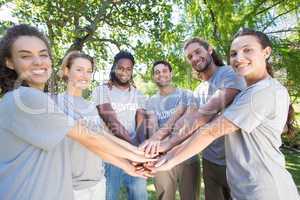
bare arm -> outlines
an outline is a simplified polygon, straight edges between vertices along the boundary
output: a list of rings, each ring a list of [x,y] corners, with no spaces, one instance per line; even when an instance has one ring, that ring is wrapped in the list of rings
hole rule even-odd
[[[171,133],[176,122],[185,112],[187,110],[186,107],[182,106],[178,106],[175,111],[167,121],[158,131],[153,134],[152,139],[161,140],[168,136]]]
[[[118,120],[115,112],[111,106],[111,104],[109,103],[103,103],[105,104],[98,105],[96,106],[98,111],[98,113],[112,133],[116,136],[127,141],[127,142],[131,143],[130,135],[128,131],[126,129]]]
[[[179,131],[175,134],[166,142],[162,143],[162,151],[166,151],[176,145],[179,144],[187,138],[191,136],[196,130],[203,126],[207,123],[214,117],[223,109],[227,107],[233,100],[235,96],[239,93],[239,90],[230,88],[226,88],[221,90],[220,90],[211,97],[208,102],[204,105],[196,112],[190,112],[185,115],[180,119],[178,121],[175,126],[180,127]]]
[[[152,112],[151,113],[147,112],[147,129],[149,138],[151,138],[155,132],[159,129],[158,124],[158,120],[156,115]]]
[[[116,166],[117,166],[122,169],[128,174],[132,176],[136,176],[145,178],[147,177],[142,175],[144,174],[138,172],[135,167],[135,166],[131,164],[128,160],[122,158],[116,157],[110,154],[99,151],[99,156],[101,153],[101,158],[105,161]]]
[[[136,135],[138,144],[140,144],[145,140],[146,136],[146,111],[143,109],[138,109],[136,112]]]
[[[166,157],[161,159],[156,165],[158,168],[154,171],[161,171],[168,170],[187,159],[200,152],[204,149],[211,143],[218,138],[227,134],[230,134],[239,129],[238,127],[224,117],[223,116],[219,116],[211,122],[206,125],[203,129],[199,130],[189,138],[183,143],[179,145],[176,150],[168,152]]]
[[[137,150],[133,151],[127,149],[122,146],[119,145],[105,136],[104,134],[98,134],[93,132],[89,130],[84,126],[83,126],[79,123],[73,127],[68,133],[68,137],[76,141],[87,148],[89,150],[95,153],[101,157],[101,154],[98,152],[102,152],[110,154],[117,157],[124,158],[137,162],[144,162],[149,161],[152,159],[147,159],[143,156],[143,152]]]

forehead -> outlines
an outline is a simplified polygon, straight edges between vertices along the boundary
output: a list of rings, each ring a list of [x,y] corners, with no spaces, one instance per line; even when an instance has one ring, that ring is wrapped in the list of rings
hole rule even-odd
[[[74,59],[73,58],[72,65],[82,67],[92,67],[92,63],[87,58],[83,58],[79,57]]]
[[[169,69],[167,70],[170,71],[168,66],[164,64],[161,63],[154,66],[154,71],[160,71],[165,69]]]
[[[201,50],[206,51],[206,50],[202,45],[197,42],[192,42],[194,43],[191,43],[186,47],[185,52],[187,54],[194,52],[196,50]]]
[[[40,38],[33,36],[19,36],[15,41],[12,46],[12,50],[14,51],[18,51],[23,50],[33,52],[31,51],[36,51],[47,50],[48,52],[48,49],[44,41],[43,42]]]
[[[231,45],[231,50],[239,49],[245,46],[261,46],[259,42],[255,36],[247,35],[243,36],[240,36],[234,39]]]
[[[122,66],[124,68],[133,68],[133,63],[130,59],[126,58],[120,58],[122,59],[118,60],[117,64],[118,66]]]

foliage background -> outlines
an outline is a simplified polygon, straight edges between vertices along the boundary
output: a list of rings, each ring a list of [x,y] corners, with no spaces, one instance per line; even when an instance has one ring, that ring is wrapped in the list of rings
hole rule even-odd
[[[173,81],[176,86],[193,90],[200,81],[193,79],[191,68],[184,59],[182,48],[185,40],[193,36],[200,36],[208,41],[226,61],[228,56],[232,36],[242,27],[247,27],[266,32],[273,42],[273,55],[271,59],[276,76],[288,89],[294,106],[299,113],[300,109],[300,69],[299,65],[300,61],[300,0],[177,0],[160,1],[156,0],[102,0],[15,0],[11,1],[0,0],[0,11],[4,12],[9,11],[14,16],[15,20],[0,18],[0,38],[7,28],[16,23],[27,23],[38,27],[47,34],[51,43],[54,57],[54,72],[53,79],[55,84],[53,90],[57,92],[64,90],[64,86],[57,76],[63,56],[70,50],[81,50],[95,57],[97,64],[97,69],[91,90],[101,81],[106,78],[110,68],[113,56],[119,49],[125,49],[133,53],[136,59],[135,80],[137,87],[146,94],[150,95],[156,92],[155,86],[151,81],[151,68],[154,61],[162,59],[166,59],[172,64],[174,71]],[[286,144],[300,146],[300,133],[292,140],[285,140]],[[297,162],[289,157],[291,161],[290,168]],[[299,179],[300,173],[295,171],[293,175]]]

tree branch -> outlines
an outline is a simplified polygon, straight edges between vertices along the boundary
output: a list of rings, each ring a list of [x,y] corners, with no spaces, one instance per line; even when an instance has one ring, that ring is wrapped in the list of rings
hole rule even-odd
[[[287,12],[284,12],[280,14],[275,17],[269,22],[266,24],[262,30],[263,33],[275,20],[284,15],[287,14],[292,11],[297,9],[297,7],[295,7],[291,9],[286,11]]]
[[[204,0],[204,2],[209,10],[210,15],[212,20],[213,28],[213,33],[214,37],[218,40],[220,40],[220,35],[218,30],[218,26],[215,15],[213,11],[209,5],[208,6],[207,0]]]
[[[280,30],[267,32],[264,34],[273,34],[277,33],[292,32],[299,32],[300,30],[295,28],[296,29],[293,28],[289,28],[291,29]]]
[[[276,2],[272,5],[256,13],[255,12],[255,16],[259,15],[266,12],[267,11],[275,7],[281,3],[285,1],[284,0],[280,0]]]

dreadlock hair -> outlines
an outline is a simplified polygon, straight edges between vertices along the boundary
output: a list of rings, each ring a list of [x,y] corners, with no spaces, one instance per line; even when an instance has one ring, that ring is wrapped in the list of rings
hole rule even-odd
[[[117,78],[115,72],[118,66],[118,61],[121,59],[127,59],[131,60],[131,61],[134,66],[135,62],[134,58],[132,54],[126,51],[121,50],[118,54],[115,55],[113,63],[109,76],[109,80],[108,85],[113,85],[117,82]],[[129,81],[129,85],[134,87],[135,89],[135,86],[132,75],[131,78]]]

